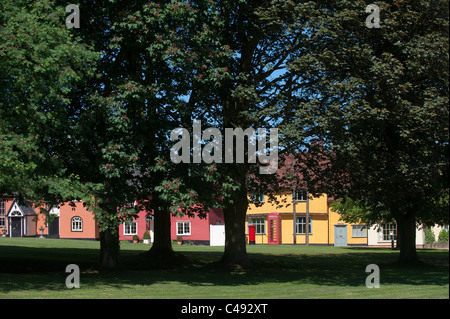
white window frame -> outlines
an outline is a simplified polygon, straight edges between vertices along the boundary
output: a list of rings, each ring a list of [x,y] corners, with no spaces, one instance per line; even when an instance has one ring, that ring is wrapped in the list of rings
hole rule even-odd
[[[393,222],[389,222],[391,223],[385,223],[382,225],[381,234],[381,241],[391,241],[391,239],[390,232],[392,231],[394,236],[394,240],[397,240],[397,233],[398,229],[397,227],[397,223]]]
[[[297,216],[296,221],[296,234],[303,235],[307,234],[306,233],[305,231],[306,225],[306,216]],[[312,235],[312,216],[309,216],[309,235]],[[302,232],[298,231],[302,228],[303,230]],[[302,225],[303,227],[301,227]]]
[[[191,221],[177,221],[176,224],[176,235],[179,236],[190,236],[191,234]],[[180,225],[182,229],[182,234],[180,231]],[[188,225],[188,229],[186,229],[186,225]]]
[[[132,235],[137,235],[138,229],[138,222],[136,221],[128,221],[123,224],[123,234],[127,236]]]
[[[263,216],[248,216],[247,219],[247,226],[253,225],[257,226],[255,228],[255,234],[259,235],[264,234],[266,234],[265,219],[265,217]]]
[[[71,218],[71,231],[74,232],[82,232],[83,230],[83,220],[82,218],[78,216],[75,216]]]
[[[352,226],[352,238],[366,238],[367,236],[367,226],[364,224],[355,224],[350,226]]]

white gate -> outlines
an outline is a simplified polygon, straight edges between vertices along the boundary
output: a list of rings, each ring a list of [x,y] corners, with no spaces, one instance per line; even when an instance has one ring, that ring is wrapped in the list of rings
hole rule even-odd
[[[225,225],[210,225],[210,246],[224,246],[225,244]]]

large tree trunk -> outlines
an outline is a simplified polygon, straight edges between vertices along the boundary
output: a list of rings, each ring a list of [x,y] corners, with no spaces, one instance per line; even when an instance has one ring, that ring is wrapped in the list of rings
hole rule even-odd
[[[237,268],[245,268],[250,266],[250,262],[247,253],[246,249],[245,226],[245,221],[248,204],[247,194],[243,186],[244,190],[239,190],[234,199],[234,203],[224,209],[225,233],[225,249],[222,257],[221,262],[228,267]]]
[[[170,213],[169,209],[159,210],[154,209],[154,241],[152,246],[146,254],[152,256],[158,257],[165,256],[170,256],[174,255],[171,238],[171,226]]]
[[[400,251],[399,261],[405,263],[418,261],[418,258],[416,248],[416,225],[415,214],[413,210],[408,210],[406,214],[396,217],[398,232]]]
[[[116,268],[118,264],[119,259],[120,247],[119,236],[117,231],[110,230],[112,229],[107,229],[107,230],[100,232],[100,266],[102,270],[112,270]]]

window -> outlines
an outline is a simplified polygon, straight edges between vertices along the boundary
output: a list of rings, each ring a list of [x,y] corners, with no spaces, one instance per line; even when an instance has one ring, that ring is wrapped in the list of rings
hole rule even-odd
[[[189,221],[178,221],[177,224],[177,235],[191,235],[191,222]]]
[[[250,195],[250,201],[253,203],[263,203],[265,201],[264,194],[264,193],[259,192],[255,192]]]
[[[295,195],[294,193],[294,197],[293,195],[295,201],[306,201],[307,199],[307,191],[305,190],[296,190]]]
[[[395,223],[387,223],[382,225],[382,240],[388,241],[391,240],[391,233],[392,231],[394,241],[395,240],[397,240],[397,224]]]
[[[71,231],[76,232],[82,232],[83,230],[83,221],[81,217],[76,216],[71,219]]]
[[[366,225],[352,225],[352,237],[359,238],[363,237],[367,237],[367,229]]]
[[[135,221],[128,221],[124,223],[124,235],[137,235],[137,222]]]
[[[265,234],[265,217],[261,216],[253,217],[248,217],[248,225],[255,225],[255,233],[258,234]]]
[[[0,227],[5,227],[5,201],[1,200],[0,201]]]
[[[297,234],[306,234],[306,217],[297,217],[296,224],[296,230]],[[309,234],[312,234],[312,218],[310,215],[308,226]]]

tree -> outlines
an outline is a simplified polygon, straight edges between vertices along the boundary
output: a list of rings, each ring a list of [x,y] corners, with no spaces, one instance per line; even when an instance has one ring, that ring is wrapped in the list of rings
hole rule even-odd
[[[44,200],[49,205],[58,203],[63,200],[72,200],[80,195],[80,184],[76,176],[67,172],[54,146],[57,139],[63,134],[68,123],[68,107],[71,93],[84,85],[93,74],[92,65],[97,58],[97,54],[71,36],[64,22],[65,12],[63,7],[58,7],[48,1],[13,1],[5,0],[0,5],[0,97],[0,192],[16,195],[19,200],[28,199],[38,205]]]
[[[134,153],[129,151],[127,121],[119,102],[99,95],[94,77],[95,67],[99,54],[93,51],[74,30],[70,31],[65,24],[66,13],[63,6],[57,6],[51,1],[24,1],[20,4],[8,1],[2,4],[2,19],[6,21],[2,30],[2,93],[2,151],[7,157],[2,168],[2,186],[22,198],[30,199],[37,205],[44,202],[49,207],[77,199],[83,199],[93,211],[100,227],[101,239],[101,268],[114,268],[117,263],[119,244],[117,230],[121,221],[131,218],[127,204],[132,202],[130,194],[135,191],[131,186]],[[87,81],[91,81],[95,84],[90,88]]]
[[[72,105],[73,122],[70,137],[65,143],[73,147],[66,152],[66,164],[72,172],[80,172],[80,180],[96,184],[87,195],[92,196],[92,200],[86,199],[95,213],[105,239],[104,247],[111,247],[110,252],[112,261],[109,268],[116,264],[119,251],[117,232],[118,225],[128,218],[133,218],[133,211],[120,211],[128,203],[137,200],[136,210],[145,209],[155,217],[155,238],[150,253],[158,255],[173,254],[170,236],[170,214],[196,214],[204,217],[214,199],[212,180],[213,171],[209,166],[177,166],[170,163],[170,131],[178,127],[192,127],[193,108],[187,106],[190,93],[207,79],[217,79],[214,68],[224,49],[216,46],[212,33],[208,28],[208,24],[215,25],[217,13],[212,10],[210,1],[200,1],[194,4],[182,2],[166,1],[159,3],[144,1],[111,1],[107,4],[85,1],[80,6],[82,17],[80,29],[72,30],[102,53],[96,78],[86,90],[77,92]],[[204,106],[207,93],[195,92],[195,98]],[[210,52],[217,52],[217,56],[212,56]]]
[[[118,265],[120,248],[118,231],[120,225],[136,217],[139,208],[134,206],[138,190],[136,179],[136,172],[140,170],[137,161],[137,151],[134,147],[130,135],[130,123],[120,102],[115,101],[114,98],[105,98],[98,96],[98,92],[93,92],[91,103],[83,107],[78,115],[74,116],[65,147],[62,151],[66,165],[71,172],[78,172],[80,181],[84,183],[82,199],[94,215],[99,228],[100,236],[100,264],[102,269],[113,269]]]
[[[213,191],[210,166],[189,164],[175,165],[170,158],[170,152],[173,142],[169,139],[172,129],[192,127],[192,121],[196,114],[205,111],[210,89],[203,86],[208,81],[217,81],[215,69],[222,55],[227,55],[226,50],[218,45],[209,26],[217,24],[217,12],[212,10],[212,4],[208,1],[187,2],[176,1],[158,3],[146,3],[135,8],[118,27],[121,31],[132,30],[126,39],[135,38],[136,42],[121,41],[117,44],[121,52],[134,52],[130,55],[126,54],[124,58],[133,68],[127,70],[138,87],[132,100],[127,98],[127,104],[135,119],[138,144],[141,151],[140,164],[147,169],[141,171],[142,197],[150,195],[151,199],[145,203],[148,211],[152,211],[155,219],[155,240],[149,255],[173,255],[170,234],[170,215],[175,214],[205,217],[208,210],[214,206],[216,195]]]
[[[72,93],[72,99],[69,108],[69,122],[65,130],[66,134],[58,140],[58,150],[66,168],[70,172],[77,175],[83,186],[83,193],[81,197],[88,209],[92,211],[100,231],[100,265],[102,269],[109,270],[117,267],[120,253],[119,226],[136,217],[140,207],[134,206],[139,190],[137,179],[140,168],[137,159],[139,155],[133,132],[133,123],[129,117],[127,108],[123,101],[123,92],[131,92],[132,84],[117,81],[118,71],[109,65],[117,66],[113,61],[114,50],[111,46],[113,39],[107,34],[119,11],[122,7],[109,5],[104,7],[88,2],[80,5],[81,17],[80,29],[72,29],[73,36],[79,37],[85,43],[89,43],[97,51],[102,53],[97,63],[97,71],[90,84]]]
[[[178,127],[187,128],[192,135],[192,122],[195,118],[224,132],[226,128],[243,129],[275,126],[276,121],[268,122],[266,115],[255,115],[258,110],[271,110],[284,100],[285,95],[301,89],[292,79],[288,81],[282,70],[298,53],[306,34],[302,33],[302,24],[308,20],[302,13],[303,7],[296,7],[293,2],[281,3],[253,1],[244,3],[240,1],[212,1],[144,3],[139,1],[130,6],[119,9],[121,2],[117,0],[109,12],[112,22],[108,26],[108,36],[112,45],[104,58],[112,67],[108,69],[108,86],[115,92],[121,92],[127,115],[133,124],[134,141],[139,141],[140,154],[138,160],[146,169],[140,172],[142,189],[152,197],[148,204],[155,214],[155,233],[165,233],[165,238],[155,246],[167,251],[171,250],[168,234],[168,210],[187,207],[185,199],[192,195],[199,204],[216,204],[224,208],[226,229],[226,246],[222,262],[230,265],[245,266],[249,264],[245,244],[245,217],[248,205],[247,194],[251,186],[249,180],[257,166],[248,162],[248,149],[245,154],[245,163],[230,163],[213,166],[207,163],[172,164],[168,157],[170,148],[173,144],[166,138],[170,131]],[[174,191],[178,198],[174,198],[169,191]],[[164,222],[157,221],[160,216]]]
[[[330,167],[321,171],[320,178],[329,182],[328,191],[341,197],[348,196],[354,200],[360,200],[369,206],[372,213],[378,214],[387,210],[396,220],[399,232],[401,261],[413,261],[417,259],[415,244],[415,232],[416,222],[427,215],[427,206],[448,197],[448,94],[448,1],[415,1],[377,2],[380,12],[380,28],[367,28],[365,22],[367,17],[365,1],[320,1],[311,5],[310,27],[307,31],[310,52],[300,57],[290,65],[290,71],[298,76],[301,83],[310,83],[304,88],[310,98],[297,102],[289,120],[294,126],[284,123],[285,132],[289,139],[295,143],[305,145],[312,157],[320,151],[307,141],[312,138],[322,140],[322,150],[330,160]],[[296,131],[303,130],[307,135],[295,136]]]
[[[278,128],[281,120],[292,110],[291,105],[297,94],[301,94],[303,84],[297,81],[298,76],[292,76],[285,71],[295,58],[302,54],[307,35],[304,30],[308,21],[307,10],[309,4],[302,4],[292,1],[216,1],[216,8],[221,14],[224,25],[216,31],[222,43],[229,46],[235,54],[226,62],[226,71],[230,75],[221,81],[217,89],[216,102],[210,116],[221,129]],[[218,166],[221,175],[225,180],[219,184],[228,188],[223,190],[225,196],[224,211],[226,236],[225,249],[222,262],[234,266],[248,266],[249,260],[246,252],[245,233],[245,218],[248,205],[247,195],[263,179],[265,185],[279,183],[275,174],[260,175],[258,171],[260,165],[253,164],[247,157],[249,153],[247,148],[245,162]],[[283,143],[283,132],[278,140]]]

